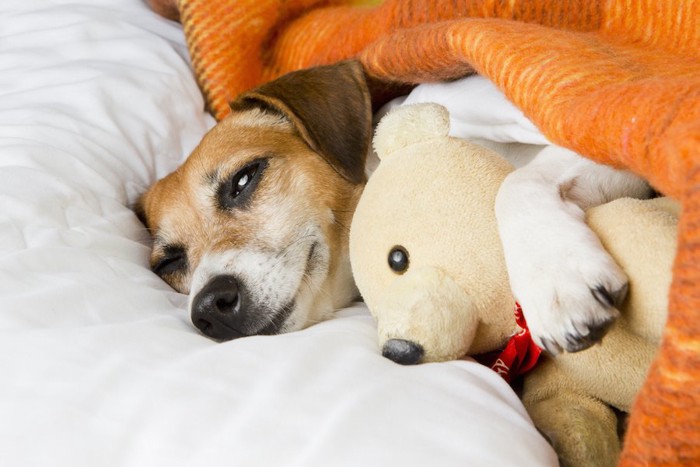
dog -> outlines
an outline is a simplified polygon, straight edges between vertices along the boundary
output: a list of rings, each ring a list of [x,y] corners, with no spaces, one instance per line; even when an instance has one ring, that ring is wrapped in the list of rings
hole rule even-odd
[[[348,236],[352,213],[367,179],[364,168],[371,141],[372,110],[369,92],[360,64],[346,61],[336,66],[322,67],[291,73],[242,95],[231,104],[232,113],[210,130],[181,167],[152,186],[141,198],[138,209],[153,238],[151,269],[177,291],[190,295],[189,306],[192,322],[202,333],[219,341],[243,336],[291,332],[328,318],[333,310],[346,305],[359,296],[351,275],[348,251]]]
[[[139,200],[137,211],[153,238],[151,269],[176,290],[188,294],[192,323],[205,335],[220,341],[251,335],[270,335],[298,330],[330,317],[333,311],[358,298],[348,259],[348,234],[353,212],[367,179],[372,130],[372,88],[359,62],[350,61],[293,72],[239,96],[231,105],[231,114],[211,129],[181,167],[153,185]],[[536,342],[552,353],[582,350],[600,340],[618,314],[615,307],[626,295],[627,279],[583,221],[583,209],[622,196],[645,197],[649,190],[647,183],[629,173],[601,165],[558,147],[556,151],[543,150],[505,181],[497,201],[497,216],[514,295],[530,313],[526,316]]]

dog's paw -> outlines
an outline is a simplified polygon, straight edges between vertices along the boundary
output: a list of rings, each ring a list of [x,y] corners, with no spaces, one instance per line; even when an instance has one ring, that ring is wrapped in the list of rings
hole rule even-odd
[[[610,188],[621,184],[613,180],[614,169],[598,165],[562,148],[549,145],[539,153],[533,162],[509,174],[499,190],[495,206],[499,230],[512,290],[522,309],[535,342],[552,354],[581,351],[600,341],[619,315],[618,306],[625,299],[628,287],[628,278],[604,248],[598,237],[585,222],[584,207],[590,207],[627,192],[611,192]]]
[[[589,244],[587,248],[578,244],[579,252],[561,251],[557,256],[547,255],[535,259],[527,266],[518,268],[517,274],[522,274],[521,279],[514,280],[514,293],[522,308],[533,338],[538,345],[554,356],[562,351],[575,352],[583,350],[601,341],[603,337],[619,315],[618,307],[625,298],[628,290],[628,280],[625,274],[608,254],[601,247]]]

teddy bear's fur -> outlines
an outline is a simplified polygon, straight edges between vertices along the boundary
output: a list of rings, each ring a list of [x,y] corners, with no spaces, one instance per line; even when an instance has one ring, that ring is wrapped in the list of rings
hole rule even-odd
[[[503,348],[510,336],[519,331],[513,316],[513,304],[494,212],[496,194],[503,179],[513,168],[503,158],[470,142],[448,137],[449,119],[445,108],[432,104],[401,107],[387,115],[378,126],[374,143],[381,162],[365,189],[352,221],[349,250],[356,283],[378,325],[379,343],[386,355],[393,357],[408,345],[413,349],[414,362],[442,361]],[[659,345],[666,318],[668,293],[676,247],[678,208],[674,202],[664,198],[651,200],[621,199],[587,211],[587,222],[630,279],[630,292],[621,309],[621,316],[600,345],[581,352],[543,359],[525,379],[522,399],[536,426],[549,438],[564,465],[615,465],[620,451],[617,417],[611,407],[623,412],[628,411]],[[397,247],[408,254],[408,267],[404,272],[391,270],[389,256]]]

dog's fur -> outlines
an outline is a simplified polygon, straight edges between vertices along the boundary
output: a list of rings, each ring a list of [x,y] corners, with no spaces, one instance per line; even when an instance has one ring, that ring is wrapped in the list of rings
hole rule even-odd
[[[190,308],[193,322],[205,335],[222,340],[246,335],[273,334],[296,330],[328,317],[332,310],[345,305],[358,295],[351,276],[347,247],[350,219],[366,179],[364,168],[371,137],[371,102],[360,64],[347,61],[336,66],[311,69],[288,75],[243,95],[231,104],[232,114],[213,128],[180,168],[154,185],[142,198],[140,211],[155,239],[151,262],[154,271],[178,291],[190,294]],[[249,183],[234,197],[240,179]]]
[[[357,294],[351,276],[348,258],[348,227],[366,179],[365,166],[371,135],[372,102],[361,66],[353,61],[291,73],[239,97],[232,105],[232,114],[213,128],[179,169],[154,185],[142,198],[139,209],[154,238],[152,268],[177,291],[190,294],[190,310],[194,324],[207,335],[220,341],[246,335],[286,333],[327,318],[333,309],[348,304]],[[564,150],[565,154],[556,156],[545,150],[507,179],[497,202],[499,226],[515,295],[531,313],[527,317],[536,340],[551,352],[582,350],[599,340],[617,315],[615,303],[625,297],[627,279],[583,221],[583,209],[622,196],[644,196],[647,184],[632,175],[596,164]]]
[[[508,175],[499,190],[496,202],[497,221],[513,295],[521,305],[535,342],[553,354],[583,350],[600,341],[619,314],[617,307],[627,296],[628,278],[601,244],[597,236],[585,223],[585,210],[621,197],[645,198],[652,194],[646,182],[633,174],[596,163],[564,148],[551,145],[541,150],[532,161]]]

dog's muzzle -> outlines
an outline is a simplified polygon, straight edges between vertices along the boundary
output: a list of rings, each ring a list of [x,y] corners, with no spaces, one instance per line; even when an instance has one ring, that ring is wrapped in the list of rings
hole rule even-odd
[[[294,308],[294,299],[278,310],[263,308],[256,305],[242,283],[231,275],[220,275],[212,278],[196,295],[192,302],[191,309],[191,319],[193,323],[204,335],[220,341],[224,341],[246,336],[257,335],[272,335],[279,334],[284,324]]]

